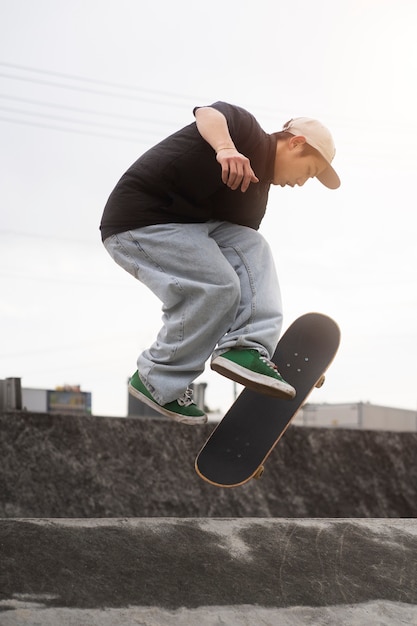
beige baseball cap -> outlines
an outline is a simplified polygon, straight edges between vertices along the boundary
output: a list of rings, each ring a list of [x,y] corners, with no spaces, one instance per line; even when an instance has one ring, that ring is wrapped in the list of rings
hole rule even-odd
[[[328,167],[317,177],[320,182],[330,189],[335,189],[339,187],[341,183],[339,177],[331,165],[336,152],[334,142],[331,134],[328,129],[317,120],[305,117],[298,117],[290,120],[284,125],[282,130],[290,133],[296,136],[301,136],[305,137],[307,143],[321,154],[328,163]]]

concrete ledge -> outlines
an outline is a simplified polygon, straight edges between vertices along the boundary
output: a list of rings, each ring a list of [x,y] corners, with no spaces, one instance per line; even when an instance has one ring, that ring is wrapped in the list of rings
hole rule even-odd
[[[196,517],[323,518],[417,518],[417,433],[388,433],[291,427],[271,455],[262,478],[235,489],[220,489],[203,482],[194,471],[195,456],[214,426],[191,427],[166,420],[140,420],[96,417],[76,417],[21,413],[0,415],[0,518],[82,518],[161,517],[192,518]]]
[[[417,520],[369,519],[197,519],[9,519],[0,521],[0,623],[4,626],[23,624],[126,625],[205,624],[292,624],[388,624],[417,622]]]

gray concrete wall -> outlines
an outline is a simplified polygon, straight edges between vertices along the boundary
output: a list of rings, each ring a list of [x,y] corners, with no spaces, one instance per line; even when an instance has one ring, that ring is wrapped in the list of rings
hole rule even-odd
[[[195,427],[165,421],[31,414],[19,412],[0,415],[0,517],[331,517],[379,517],[384,518],[417,517],[417,433],[396,433],[291,427],[271,455],[262,479],[234,489],[220,489],[204,483],[194,472],[194,457],[214,425]]]

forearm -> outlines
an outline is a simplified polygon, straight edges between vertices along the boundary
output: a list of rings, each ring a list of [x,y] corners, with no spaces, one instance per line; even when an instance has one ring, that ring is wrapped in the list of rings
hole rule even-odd
[[[195,115],[197,128],[200,134],[209,144],[217,154],[220,150],[231,149],[236,149],[230,134],[225,116],[219,111],[210,107],[203,107],[196,110]]]
[[[215,109],[210,107],[202,107],[195,111],[197,129],[202,137],[213,149],[216,155],[216,159],[221,167],[221,173],[222,181],[233,190],[240,188],[242,192],[246,191],[251,183],[257,183],[258,179],[252,169],[248,158],[244,155],[240,154],[235,146],[230,134],[227,121],[224,115]]]

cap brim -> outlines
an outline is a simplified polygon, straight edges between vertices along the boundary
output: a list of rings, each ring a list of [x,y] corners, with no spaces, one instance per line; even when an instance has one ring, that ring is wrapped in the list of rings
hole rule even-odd
[[[340,186],[341,182],[339,177],[333,168],[329,164],[328,167],[322,172],[317,177],[318,180],[329,189],[336,189]]]

